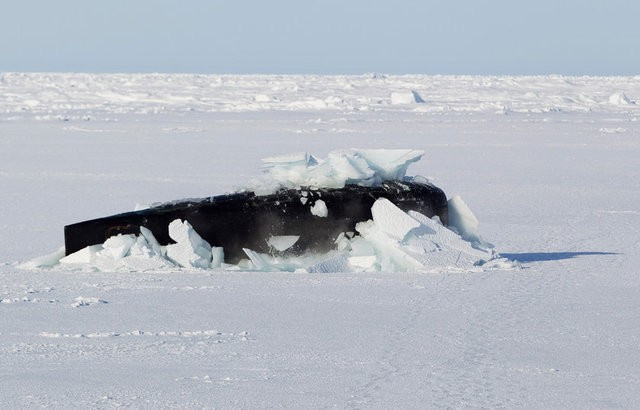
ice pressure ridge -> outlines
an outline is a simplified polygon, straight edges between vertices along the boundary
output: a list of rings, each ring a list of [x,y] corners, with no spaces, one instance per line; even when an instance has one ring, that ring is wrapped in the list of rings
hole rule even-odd
[[[640,76],[599,77],[535,76],[468,76],[388,75],[372,74],[344,76],[308,75],[230,75],[174,74],[7,73],[0,73],[0,84],[4,92],[0,95],[0,120],[13,120],[26,117],[42,121],[113,121],[122,115],[137,115],[182,113],[303,111],[308,112],[337,111],[346,113],[377,112],[417,112],[428,115],[440,115],[447,112],[499,114],[518,113],[537,115],[542,114],[599,112],[639,114],[640,110]]]

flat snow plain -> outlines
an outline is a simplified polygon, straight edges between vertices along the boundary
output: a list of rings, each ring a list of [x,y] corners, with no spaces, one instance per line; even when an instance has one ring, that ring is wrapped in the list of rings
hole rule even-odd
[[[585,77],[301,76],[112,75],[0,73],[0,402],[5,407],[70,407],[427,408],[506,407],[549,408],[631,408],[640,398],[640,77],[592,78]],[[426,151],[425,159],[411,166],[408,173],[428,176],[450,196],[460,194],[479,219],[481,233],[502,255],[522,262],[522,269],[400,273],[396,272],[323,274],[186,270],[155,272],[110,272],[19,269],[18,264],[61,247],[64,224],[134,209],[135,205],[188,197],[201,197],[233,191],[259,174],[260,158],[305,151],[325,156],[330,150],[350,148],[416,148]]]

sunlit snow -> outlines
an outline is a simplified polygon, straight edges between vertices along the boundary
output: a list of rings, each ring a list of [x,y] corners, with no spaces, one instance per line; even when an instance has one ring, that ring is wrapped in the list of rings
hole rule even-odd
[[[638,327],[640,267],[640,77],[358,75],[344,76],[0,73],[0,403],[7,408],[632,408],[640,401],[640,331]],[[236,266],[224,265],[221,249],[202,245],[184,223],[177,260],[211,267],[179,267],[149,232],[116,238],[69,258],[60,247],[64,225],[168,201],[232,193],[276,170],[277,182],[263,188],[266,192],[283,185],[310,182],[284,171],[291,166],[309,172],[325,163],[348,164],[332,182],[359,176],[372,183],[386,170],[373,168],[374,156],[355,153],[352,148],[410,150],[396,165],[424,152],[402,175],[422,175],[447,193],[454,216],[448,228],[415,212],[401,213],[384,201],[376,204],[375,217],[336,238],[335,249],[325,255],[308,254],[289,259],[246,250],[247,258]],[[300,198],[310,206],[318,198],[309,183]],[[272,247],[284,247],[294,239],[272,238]],[[414,90],[425,103],[415,102]],[[388,218],[403,221],[395,227]]]

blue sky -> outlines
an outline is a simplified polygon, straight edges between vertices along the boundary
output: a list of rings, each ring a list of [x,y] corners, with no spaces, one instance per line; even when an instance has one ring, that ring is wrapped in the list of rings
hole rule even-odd
[[[355,74],[364,72],[447,74],[551,74],[640,75],[640,0],[437,0],[368,0],[297,0],[250,1],[246,0],[57,0],[5,0],[0,10],[0,71],[176,72],[219,73],[302,73]]]

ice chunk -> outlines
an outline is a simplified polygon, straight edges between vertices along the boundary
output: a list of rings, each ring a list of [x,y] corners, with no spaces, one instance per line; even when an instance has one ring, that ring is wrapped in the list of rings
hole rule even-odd
[[[346,254],[340,252],[340,254],[333,256],[329,258],[313,264],[306,269],[310,273],[325,273],[348,272],[352,270],[348,263],[348,259]]]
[[[414,90],[398,92],[391,92],[391,104],[394,105],[412,104],[419,103],[423,103],[425,102],[418,92]]]
[[[630,105],[635,103],[627,97],[624,92],[619,92],[612,94],[609,98],[609,103],[613,105],[619,106]]]
[[[102,299],[93,297],[86,297],[80,296],[76,298],[75,297],[74,303],[70,305],[73,307],[84,307],[93,305],[98,304],[107,304],[108,302]]]
[[[299,235],[281,235],[277,236],[272,236],[266,241],[269,245],[278,251],[282,252],[290,248],[297,242],[300,237]]]
[[[164,262],[165,260],[161,247],[157,247],[153,244],[143,235],[139,235],[136,239],[136,241],[131,247],[125,259],[129,260],[136,259],[157,259]],[[155,241],[155,237],[151,239]]]
[[[375,255],[375,250],[372,244],[368,241],[363,238],[358,236],[353,238],[350,243],[351,252],[349,253],[353,256],[368,256]]]
[[[365,159],[369,165],[379,176],[381,180],[402,180],[406,173],[408,167],[411,163],[419,161],[425,153],[421,150],[399,149],[374,149],[362,150],[354,150],[357,154]]]
[[[311,206],[310,210],[312,214],[319,217],[323,217],[323,218],[328,216],[328,209],[325,202],[323,200],[319,199],[317,200],[316,200],[313,206]]]
[[[128,252],[127,256],[134,257],[138,257],[149,258],[155,255],[154,251],[147,241],[143,235],[138,235],[140,236],[135,237],[135,242],[130,248]],[[103,247],[105,246],[103,243]]]
[[[96,258],[97,253],[102,249],[102,245],[93,245],[84,248],[63,258],[60,259],[60,263],[65,264],[91,264]]]
[[[398,149],[392,150],[365,150],[352,149],[331,151],[324,160],[306,153],[263,159],[263,177],[251,182],[248,189],[259,195],[272,193],[281,188],[322,187],[327,188],[339,188],[349,184],[356,184],[364,186],[376,186],[386,180],[402,180],[405,176],[408,166],[422,157],[423,151]]]
[[[19,265],[19,266],[22,269],[50,268],[58,264],[63,257],[65,257],[65,248],[61,247],[56,251],[49,254],[37,257],[30,260]]]
[[[141,226],[140,228],[140,232],[155,255],[161,256],[165,256],[165,251],[156,239],[151,230],[145,227]]]
[[[370,220],[365,222],[361,222],[356,225],[356,229],[365,240],[373,247],[377,260],[378,270],[387,271],[415,271],[424,268],[422,264],[402,250],[402,246],[395,237],[392,237],[373,220]]]
[[[137,236],[129,235],[122,235],[126,238],[116,236],[108,239],[102,246],[103,250],[99,252],[96,259],[93,263],[96,267],[102,270],[118,270],[143,271],[174,267],[174,263],[165,258],[163,250],[151,232],[147,228],[141,227],[141,234]],[[127,236],[134,240],[126,253],[125,252],[129,239]],[[120,247],[122,242],[125,247]]]
[[[166,256],[171,260],[183,267],[208,268],[211,266],[212,256],[212,249],[210,244],[201,238],[189,223],[190,222],[177,219],[169,223],[169,237],[177,242],[166,246]]]
[[[98,259],[95,264],[95,266],[102,270],[121,270],[137,272],[138,271],[147,271],[171,268],[172,270],[176,265],[172,262],[164,258],[158,256],[138,255],[131,255],[119,260]]]
[[[347,183],[367,183],[375,177],[375,170],[371,169],[365,158],[363,158],[353,150],[349,151],[334,151],[330,152],[326,161],[316,172],[332,178],[338,182],[334,184],[340,187]],[[319,186],[324,186],[324,184],[315,184]]]
[[[373,220],[377,227],[398,241],[402,241],[411,230],[417,228],[421,225],[418,221],[405,213],[386,198],[379,198],[374,204],[371,209]]]
[[[471,243],[463,239],[456,233],[443,226],[437,219],[432,219],[414,211],[404,212],[385,199],[378,199],[372,208],[373,220],[357,223],[356,228],[361,237],[354,237],[348,246],[343,245],[344,249],[350,249],[349,264],[357,270],[408,271],[438,270],[456,268],[469,269],[496,258],[495,252],[481,247],[479,243]]]
[[[120,259],[126,256],[131,248],[136,242],[136,236],[131,234],[125,235],[119,234],[115,236],[112,236],[105,241],[102,246],[104,248],[97,254],[100,256],[109,257],[113,259]]]
[[[336,244],[336,248],[340,251],[344,251],[352,249],[351,248],[350,241],[348,237],[344,233],[340,233],[334,242]]]
[[[374,255],[370,256],[352,256],[348,258],[348,261],[351,266],[361,269],[367,270],[373,268],[378,258]]]
[[[212,256],[211,267],[216,268],[217,268],[221,267],[224,262],[224,249],[221,247],[212,247]]]
[[[263,271],[270,271],[277,270],[264,256],[252,250],[245,248],[242,249],[249,258],[253,264],[256,270]]]
[[[416,175],[414,176],[404,178],[410,180],[411,182],[425,184],[430,184],[431,182],[428,178],[420,175]]]
[[[84,248],[73,254],[62,258],[58,261],[64,265],[83,265],[104,271],[120,270],[141,271],[166,268],[175,266],[171,261],[165,258],[161,247],[147,228],[141,228],[141,235],[119,235],[110,237],[101,245],[95,245]]]
[[[483,243],[478,230],[479,223],[477,219],[470,209],[462,199],[461,197],[457,195],[448,200],[448,222],[450,226],[454,227],[463,239],[472,242]]]
[[[138,211],[147,209],[151,208],[151,205],[147,204],[140,203],[136,203],[134,207],[134,211]]]
[[[273,157],[263,158],[262,161],[265,167],[282,167],[289,168],[297,166],[301,166],[306,167],[313,166],[318,164],[318,160],[314,156],[307,153],[295,153],[291,154]]]
[[[473,266],[477,266],[479,262],[494,258],[494,252],[489,249],[484,249],[477,243],[471,243],[463,239],[460,235],[444,226],[438,220],[433,219],[414,211],[409,211],[408,214],[420,222],[422,226],[411,233],[406,240],[404,249],[422,263],[426,267],[431,268],[444,267],[469,268]]]

